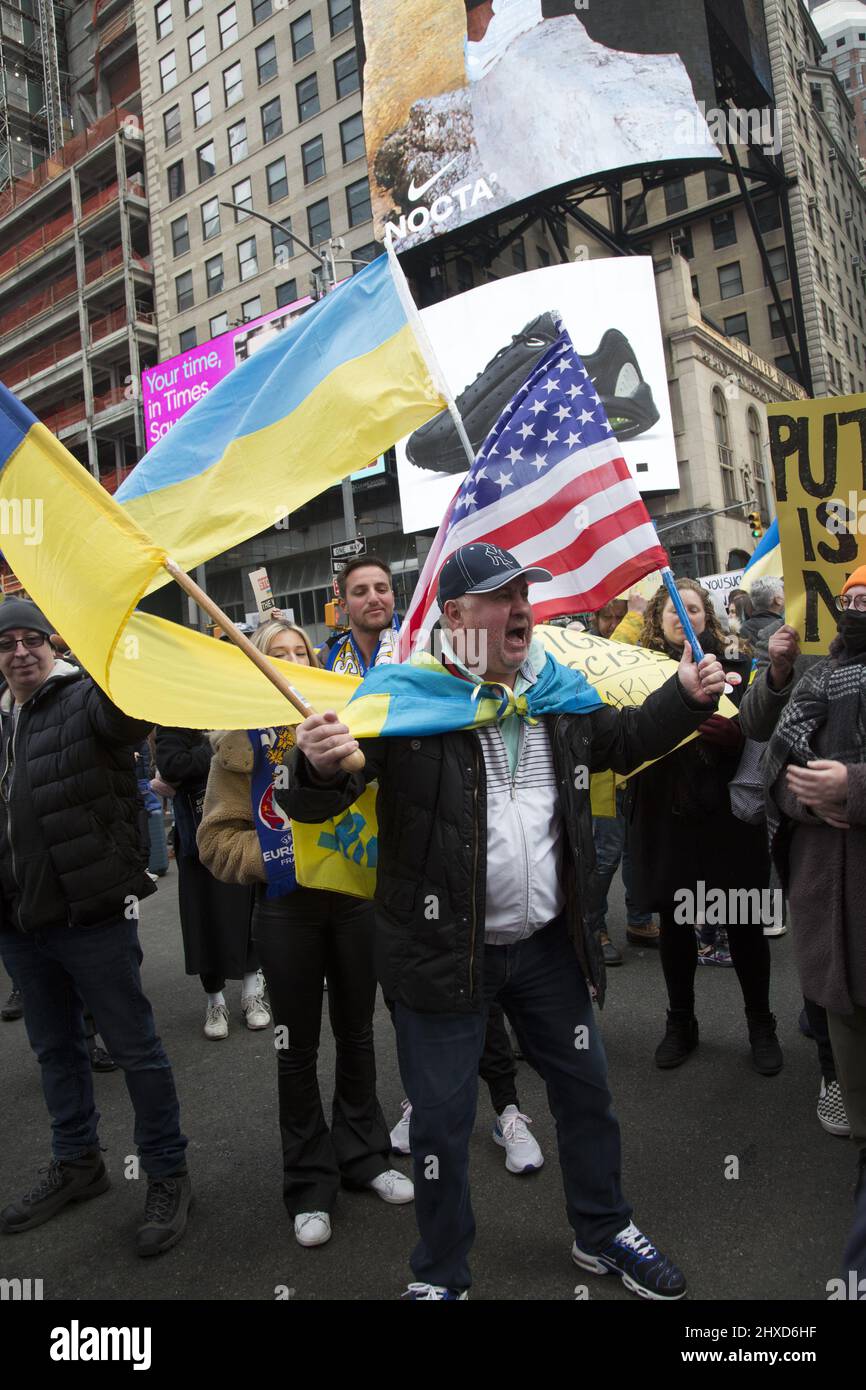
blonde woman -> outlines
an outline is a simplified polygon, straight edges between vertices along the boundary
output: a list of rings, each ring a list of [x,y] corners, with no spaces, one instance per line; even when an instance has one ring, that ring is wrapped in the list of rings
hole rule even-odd
[[[198,841],[201,859],[218,879],[257,886],[252,932],[268,983],[276,1033],[278,1067],[279,1110],[284,1172],[283,1196],[300,1245],[313,1247],[331,1239],[331,1220],[339,1187],[370,1188],[386,1202],[398,1204],[413,1200],[413,1183],[388,1166],[391,1138],[377,1099],[372,1023],[375,998],[372,904],[340,894],[296,886],[290,823],[273,798],[273,777],[295,736],[292,727],[211,735],[215,748]],[[251,640],[268,655],[306,665],[320,664],[305,631],[278,618],[261,626]],[[328,1008],[337,1050],[332,1122],[328,1129],[316,1075],[325,977],[328,981]]]

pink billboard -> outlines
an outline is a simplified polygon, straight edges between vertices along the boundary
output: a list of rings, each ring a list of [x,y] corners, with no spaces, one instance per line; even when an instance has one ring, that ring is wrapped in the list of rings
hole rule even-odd
[[[252,320],[196,347],[145,370],[142,374],[142,384],[146,447],[150,448],[200,399],[241,362],[258,350],[277,333],[289,326],[314,300],[307,296],[277,310]]]

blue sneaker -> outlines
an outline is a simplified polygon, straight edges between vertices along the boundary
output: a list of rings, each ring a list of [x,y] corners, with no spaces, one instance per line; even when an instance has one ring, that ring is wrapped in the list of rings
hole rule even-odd
[[[581,1268],[593,1273],[604,1274],[611,1272],[619,1275],[626,1288],[643,1298],[651,1300],[673,1301],[682,1298],[686,1292],[686,1282],[683,1274],[671,1261],[658,1252],[649,1239],[631,1221],[628,1226],[614,1237],[603,1249],[594,1255],[581,1251],[575,1241],[572,1251],[573,1262]]]
[[[408,1286],[407,1291],[401,1295],[401,1300],[416,1301],[463,1301],[468,1300],[468,1290],[460,1291],[423,1283],[413,1283]]]

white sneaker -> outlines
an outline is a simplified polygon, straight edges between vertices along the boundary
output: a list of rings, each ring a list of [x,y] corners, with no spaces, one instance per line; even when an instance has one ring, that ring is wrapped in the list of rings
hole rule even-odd
[[[261,995],[252,994],[243,997],[241,1003],[247,1028],[253,1030],[266,1029],[271,1023],[271,1015]]]
[[[527,1127],[532,1121],[512,1104],[503,1111],[493,1128],[492,1134],[495,1142],[506,1149],[506,1167],[508,1171],[517,1174],[534,1171],[542,1167],[544,1160],[539,1145],[529,1133]]]
[[[401,1118],[390,1132],[390,1140],[392,1151],[402,1155],[409,1155],[411,1151],[409,1137],[409,1131],[412,1107],[407,1098],[401,1102],[403,1113]]]
[[[834,1080],[829,1083],[822,1077],[817,1110],[817,1118],[826,1132],[842,1137],[850,1137],[850,1125],[838,1081]]]
[[[211,1040],[219,1040],[227,1038],[229,1032],[227,1007],[224,1005],[208,1006],[206,1013],[206,1019],[204,1027],[204,1035]]]
[[[329,1215],[324,1212],[301,1213],[295,1217],[294,1224],[295,1237],[299,1244],[306,1247],[311,1247],[324,1244],[330,1239],[332,1233]]]
[[[787,933],[787,925],[783,924],[765,926],[763,929],[763,935],[766,937],[781,937]]]
[[[379,1175],[366,1185],[374,1191],[386,1202],[393,1204],[404,1204],[414,1200],[414,1186],[412,1181],[396,1170],[387,1170]]]

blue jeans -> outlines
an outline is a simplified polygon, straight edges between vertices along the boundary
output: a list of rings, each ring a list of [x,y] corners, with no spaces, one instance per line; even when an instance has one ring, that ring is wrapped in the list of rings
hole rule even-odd
[[[555,1122],[568,1219],[581,1249],[595,1253],[630,1222],[631,1210],[620,1189],[620,1133],[612,1111],[603,1046],[595,1024],[589,994],[564,924],[559,920],[514,946],[485,946],[483,958],[485,1009],[477,1014],[436,1014],[416,1012],[396,1003],[395,1020],[401,1076],[412,1107],[410,1134],[415,1186],[415,1211],[420,1237],[410,1261],[417,1280],[462,1290],[472,1283],[467,1259],[476,1233],[469,1188],[469,1142],[476,1116],[479,1059],[484,1045],[487,1007],[494,998],[505,1007],[525,1057],[544,1079]]]
[[[0,932],[0,950],[5,966],[21,990],[28,1038],[40,1064],[44,1094],[52,1125],[52,1152],[56,1159],[73,1159],[98,1147],[98,1120],[83,1015],[85,1002],[114,1061],[122,1068],[135,1114],[134,1137],[146,1175],[162,1178],[183,1166],[187,1141],[180,1131],[179,1107],[171,1067],[155,1028],[152,1008],[142,989],[139,967],[142,959],[136,921],[124,921],[97,928],[54,927],[32,933]]]
[[[586,905],[587,924],[594,932],[605,931],[610,887],[621,861],[628,925],[639,927],[648,926],[652,921],[652,914],[645,911],[635,903],[630,894],[631,881],[630,862],[627,841],[627,823],[623,814],[624,786],[616,789],[616,817],[594,817],[593,829],[596,858],[596,869],[591,882]]]

